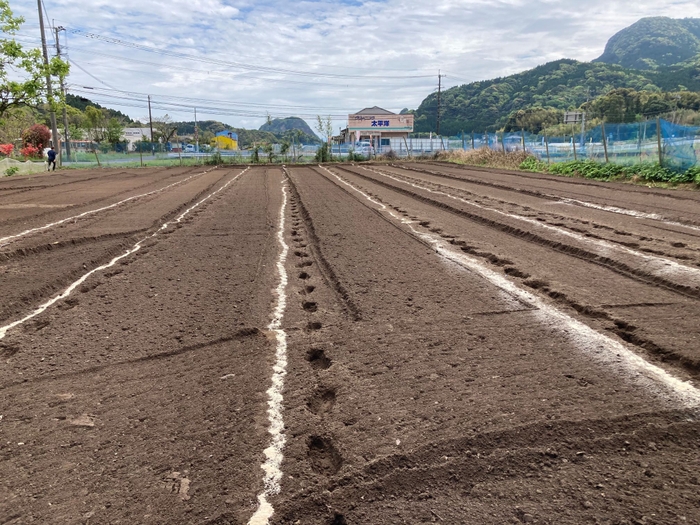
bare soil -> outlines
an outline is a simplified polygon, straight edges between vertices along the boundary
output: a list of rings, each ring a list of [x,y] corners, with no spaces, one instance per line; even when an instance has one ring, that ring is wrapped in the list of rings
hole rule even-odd
[[[276,235],[284,192],[288,199],[283,237],[289,247],[283,328],[288,340],[283,409],[285,443],[280,493],[271,498],[274,524],[514,523],[571,524],[700,524],[700,394],[695,387],[700,376],[700,194],[468,168],[433,163],[288,168],[190,168],[68,172],[0,180],[0,264],[0,328],[22,319],[86,274],[140,244],[139,250],[89,277],[69,295],[5,334],[0,346],[0,523],[247,523],[256,510],[263,483],[264,450],[269,446],[268,399],[277,341],[267,330],[274,306],[280,248]]]

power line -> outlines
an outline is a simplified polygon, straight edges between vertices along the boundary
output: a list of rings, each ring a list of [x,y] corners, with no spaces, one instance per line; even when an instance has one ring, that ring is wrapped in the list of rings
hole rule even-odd
[[[111,89],[117,90],[114,87],[101,80],[94,75],[89,72],[81,66],[74,61],[75,60],[68,58],[69,62],[77,67],[86,74],[95,80]]]
[[[164,49],[160,49],[115,38],[105,36],[76,29],[67,29],[71,33],[91,39],[103,42],[163,55],[183,59],[204,63],[208,63],[251,71],[302,76],[318,78],[360,79],[364,78],[369,79],[401,79],[430,78],[434,75],[412,75],[394,76],[384,75],[380,76],[372,75],[346,75],[318,72],[305,71],[254,65],[238,62],[225,61],[208,57],[197,56],[184,53],[178,53]]]
[[[245,79],[256,79],[263,80],[267,82],[302,85],[327,86],[336,88],[345,87],[357,87],[357,83],[349,84],[327,83],[315,81],[305,81],[266,77],[245,73]],[[159,67],[170,67],[166,64],[153,62],[99,52],[92,50],[86,50],[85,53],[94,56],[98,56],[120,60],[130,63],[140,64]],[[188,71],[210,75],[217,75],[230,77],[236,73],[228,71],[216,70],[206,70],[184,67],[177,63],[177,70]],[[381,83],[381,88],[400,87],[404,87],[406,84],[391,84]],[[422,87],[422,85],[412,84],[412,88]],[[367,79],[376,84],[376,79]],[[83,50],[77,50],[80,54]],[[132,68],[127,71],[133,71]],[[429,85],[425,84],[426,88]]]

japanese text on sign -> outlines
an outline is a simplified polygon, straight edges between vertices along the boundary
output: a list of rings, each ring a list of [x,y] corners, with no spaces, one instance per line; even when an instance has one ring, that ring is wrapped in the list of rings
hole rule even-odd
[[[388,120],[382,120],[376,121],[378,120],[372,120],[371,122],[371,126],[374,127],[389,127],[390,125],[390,121]]]

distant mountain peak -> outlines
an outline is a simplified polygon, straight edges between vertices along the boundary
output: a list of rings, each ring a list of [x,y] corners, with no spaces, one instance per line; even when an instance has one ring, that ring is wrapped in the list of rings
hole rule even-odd
[[[700,54],[700,19],[695,18],[677,19],[665,17],[649,17],[642,19],[614,35],[608,42],[604,52],[595,62],[600,62],[620,65],[627,68],[642,69],[652,69],[677,65],[693,58]]]
[[[310,136],[315,136],[314,132],[308,124],[302,119],[298,117],[289,117],[285,118],[276,118],[266,123],[259,128],[259,131],[263,131],[275,133],[284,133],[284,132],[297,129]]]

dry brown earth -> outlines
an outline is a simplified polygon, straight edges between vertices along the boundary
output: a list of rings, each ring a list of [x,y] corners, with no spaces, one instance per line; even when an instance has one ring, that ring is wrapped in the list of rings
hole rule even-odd
[[[568,524],[700,524],[700,390],[700,194],[468,168],[433,163],[277,168],[193,168],[74,172],[0,179],[0,329],[25,317],[90,272],[139,247],[109,267],[96,271],[64,298],[6,333],[0,341],[0,523],[248,523],[263,489],[263,452],[270,444],[268,398],[278,342],[268,328],[275,308],[281,245],[276,235],[281,219],[289,256],[284,261],[286,307],[281,325],[288,341],[282,401],[285,443],[279,494],[271,496],[272,524],[527,523]]]

